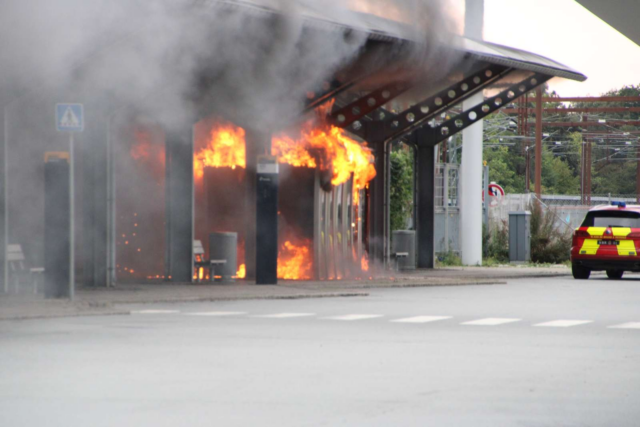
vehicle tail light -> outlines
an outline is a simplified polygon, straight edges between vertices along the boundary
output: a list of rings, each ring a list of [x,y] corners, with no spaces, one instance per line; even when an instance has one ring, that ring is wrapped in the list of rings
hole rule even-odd
[[[591,237],[589,233],[587,231],[583,230],[576,230],[573,235],[572,244],[572,246],[576,246],[579,244],[579,240],[582,240]],[[639,236],[640,238],[640,233]]]
[[[635,244],[636,248],[640,247],[640,231],[634,231],[627,235],[627,239],[635,241],[634,242],[634,246]]]

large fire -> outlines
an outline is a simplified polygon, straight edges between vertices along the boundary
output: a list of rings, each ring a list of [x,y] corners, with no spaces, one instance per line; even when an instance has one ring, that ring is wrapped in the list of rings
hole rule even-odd
[[[291,243],[291,241],[286,240],[280,250],[278,256],[277,276],[281,279],[300,280],[311,280],[313,276],[312,268],[313,264],[312,256],[310,250],[311,242],[306,240],[298,244]]]
[[[200,181],[204,175],[204,167],[230,167],[234,169],[237,167],[246,168],[245,137],[245,130],[230,124],[222,124],[211,129],[210,137],[207,146],[194,156],[194,175]]]
[[[308,122],[303,128],[300,136],[297,140],[285,135],[278,135],[273,139],[272,148],[272,154],[278,157],[279,161],[297,166],[315,167],[319,163],[321,169],[332,171],[332,185],[339,185],[348,181],[353,173],[354,181],[354,189],[353,194],[354,202],[358,202],[358,192],[366,187],[367,183],[377,175],[373,163],[374,159],[373,154],[359,143],[345,135],[343,130],[335,126],[327,127],[321,127],[313,126],[313,122]]]
[[[347,136],[343,129],[333,126],[317,126],[316,121],[310,120],[303,127],[297,139],[284,134],[275,136],[272,140],[272,155],[276,156],[279,162],[298,167],[320,168],[332,172],[332,185],[339,185],[348,181],[353,173],[354,181],[354,203],[358,202],[358,192],[366,187],[367,183],[376,176],[373,154],[364,146]],[[246,167],[245,132],[242,128],[226,123],[215,127],[211,131],[207,145],[194,156],[194,175],[198,181],[204,177],[204,167]]]
[[[348,137],[341,128],[319,123],[315,120],[308,120],[295,137],[285,134],[275,135],[272,140],[272,154],[279,162],[297,167],[318,168],[331,173],[331,184],[338,185],[345,183],[353,176],[353,202],[357,205],[359,193],[376,175],[373,155],[365,146]],[[194,178],[200,183],[204,178],[204,167],[246,168],[246,135],[245,130],[230,123],[216,122],[207,136],[207,144],[194,155]],[[313,278],[313,263],[312,242],[307,239],[297,239],[293,236],[287,236],[278,253],[278,278],[293,280],[309,280]],[[245,265],[241,264],[237,273],[237,278],[243,278],[247,275]],[[326,111],[319,111],[319,116],[326,115]]]

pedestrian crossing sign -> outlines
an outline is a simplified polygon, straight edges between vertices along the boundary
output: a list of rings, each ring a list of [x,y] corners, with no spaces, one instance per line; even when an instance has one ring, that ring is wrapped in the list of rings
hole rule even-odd
[[[56,104],[56,126],[58,131],[77,132],[82,132],[84,129],[84,115],[83,104],[58,103],[60,104]]]

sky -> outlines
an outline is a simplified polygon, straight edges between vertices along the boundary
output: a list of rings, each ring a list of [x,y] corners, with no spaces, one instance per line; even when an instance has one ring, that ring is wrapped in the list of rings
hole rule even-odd
[[[586,75],[588,80],[582,83],[556,79],[551,81],[550,86],[562,96],[596,96],[611,89],[640,84],[640,47],[573,0],[485,0],[485,40],[521,49],[543,55],[566,65]]]

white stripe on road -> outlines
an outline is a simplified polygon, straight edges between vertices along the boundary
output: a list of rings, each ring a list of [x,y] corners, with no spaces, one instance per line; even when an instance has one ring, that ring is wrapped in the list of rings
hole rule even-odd
[[[486,319],[481,319],[473,321],[461,323],[463,325],[469,325],[490,326],[494,326],[521,321],[523,319],[503,318],[484,318]]]
[[[272,318],[277,319],[292,318],[305,317],[314,316],[317,314],[313,313],[279,313],[277,314],[263,315],[259,315],[253,316],[251,317],[262,318]]]
[[[442,320],[451,319],[451,316],[414,316],[416,317],[403,318],[401,319],[391,320],[391,322],[402,323],[425,323],[438,321]]]
[[[533,326],[538,327],[570,327],[590,323],[594,321],[586,320],[556,320],[554,321],[546,322],[533,325]]]
[[[618,325],[610,326],[607,328],[616,329],[640,329],[640,322],[631,322],[622,324]]]
[[[177,310],[155,310],[152,309],[148,310],[131,311],[131,314],[172,314],[179,313],[179,311]]]
[[[200,312],[184,313],[185,315],[196,316],[227,316],[244,315],[248,313],[244,312],[233,312],[218,311],[214,312]]]
[[[338,316],[332,317],[328,317],[324,319],[337,320],[348,321],[363,320],[375,318],[383,317],[383,315],[365,314],[352,314],[348,315]]]

